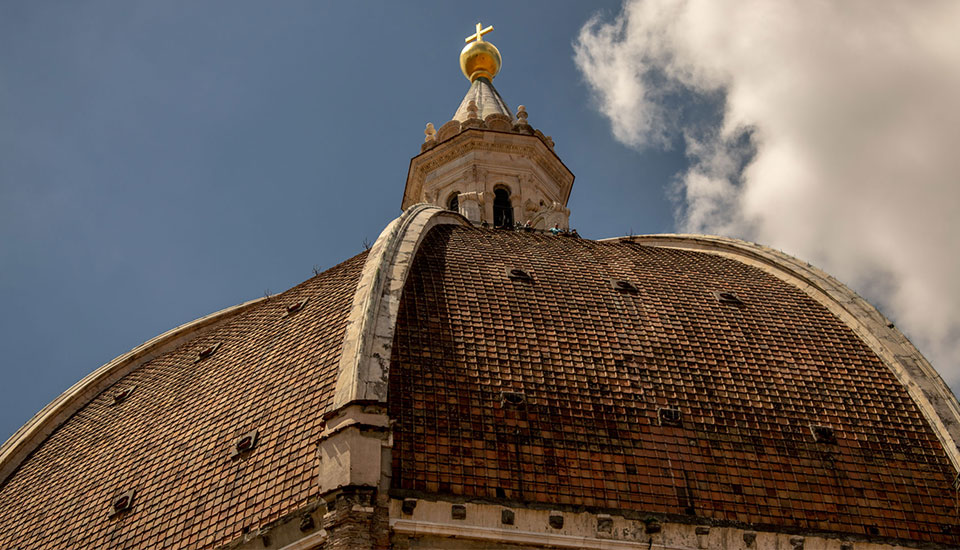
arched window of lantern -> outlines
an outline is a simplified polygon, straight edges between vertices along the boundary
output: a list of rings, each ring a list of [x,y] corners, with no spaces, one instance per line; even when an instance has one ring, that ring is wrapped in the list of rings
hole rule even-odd
[[[449,197],[447,203],[447,209],[455,212],[459,212],[459,192],[453,192]]]
[[[499,228],[512,228],[514,225],[514,220],[513,209],[510,197],[510,192],[508,188],[504,187],[497,187],[494,191],[494,202],[493,207],[494,227]]]

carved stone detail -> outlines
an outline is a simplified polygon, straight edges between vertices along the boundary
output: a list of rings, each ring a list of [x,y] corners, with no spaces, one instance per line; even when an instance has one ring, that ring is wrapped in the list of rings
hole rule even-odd
[[[537,227],[568,226],[569,211],[564,209],[574,177],[542,140],[514,132],[463,129],[463,125],[445,125],[438,132],[438,143],[443,132],[454,132],[459,130],[459,134],[430,148],[412,160],[402,205],[404,209],[420,202],[445,207],[451,193],[459,193],[459,212],[473,223],[494,222],[492,204],[481,200],[482,193],[492,193],[496,186],[503,185],[509,188],[516,221],[520,223],[538,221]],[[504,121],[492,115],[488,117],[492,125]],[[466,193],[480,193],[471,199]],[[546,208],[553,203],[558,203],[559,207]]]
[[[441,142],[458,134],[461,130],[461,125],[459,121],[455,120],[451,120],[443,125],[436,133],[435,141]]]
[[[538,165],[554,179],[560,181],[567,179],[558,169],[537,158],[535,147],[509,144],[471,141],[456,146],[428,161],[418,165],[413,175],[419,178],[454,159],[461,157],[475,150],[480,150],[526,156],[535,159]]]
[[[498,131],[510,131],[513,125],[510,117],[499,113],[493,113],[484,118],[484,123],[487,128]]]

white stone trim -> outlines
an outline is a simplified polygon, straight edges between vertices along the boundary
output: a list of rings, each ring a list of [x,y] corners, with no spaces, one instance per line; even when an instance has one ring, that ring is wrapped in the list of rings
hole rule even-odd
[[[415,520],[391,519],[390,526],[394,533],[412,536],[430,536],[487,542],[494,544],[512,544],[536,547],[564,548],[598,550],[697,550],[697,547],[658,544],[649,542],[636,542],[588,537],[472,526],[468,525],[455,525]]]
[[[414,508],[403,511],[404,499],[392,498],[389,505],[390,526],[393,535],[410,539],[410,549],[442,547],[452,547],[449,540],[463,541],[458,545],[466,549],[478,549],[500,544],[497,548],[513,545],[524,548],[538,547],[634,550],[654,548],[660,550],[831,550],[894,550],[907,548],[894,543],[871,541],[855,534],[833,533],[796,533],[760,530],[744,525],[710,525],[670,521],[653,515],[628,518],[616,512],[598,513],[582,510],[549,511],[545,509],[489,503],[416,499]],[[501,513],[506,510],[512,511],[512,524],[503,524]],[[463,507],[463,519],[453,519],[452,510],[454,506]],[[556,527],[548,520],[557,514],[563,518],[562,525]],[[947,548],[933,544],[930,548]],[[449,539],[447,544],[439,544],[444,539]],[[649,533],[653,524],[658,528]]]
[[[0,484],[4,483],[10,474],[59,426],[109,386],[147,362],[212,329],[229,319],[270,298],[261,297],[205,316],[170,330],[146,342],[100,367],[73,385],[40,411],[8,439],[0,449]]]
[[[326,531],[321,529],[319,532],[313,533],[286,546],[279,549],[281,550],[310,550],[318,547],[327,541],[328,535]]]
[[[960,403],[933,367],[907,338],[884,316],[874,307],[848,287],[820,269],[777,250],[745,241],[715,236],[680,234],[666,234],[614,238],[603,240],[610,242],[627,241],[646,245],[706,252],[724,256],[758,268],[798,288],[819,302],[851,328],[871,350],[875,352],[906,389],[934,430],[955,468],[960,472]]]
[[[389,430],[390,422],[383,405],[355,404],[338,409],[335,416],[327,420],[325,428],[318,440],[318,449],[320,457],[319,474],[319,483],[322,494],[347,486],[364,486],[375,487],[380,483],[384,465],[383,456],[383,448],[392,446],[392,435]],[[381,409],[371,413],[370,409]]]
[[[387,395],[387,375],[396,320],[403,288],[415,255],[424,237],[434,225],[469,225],[467,221],[459,215],[439,207],[425,204],[417,204],[409,208],[385,228],[369,252],[356,290],[343,341],[336,388],[333,400],[328,410],[336,410],[354,401],[370,401],[385,402]]]
[[[333,436],[338,432],[353,426],[359,426],[379,428],[388,428],[390,425],[389,419],[386,414],[366,412],[363,406],[357,405],[346,407],[333,418],[327,420],[323,431],[319,437],[323,439]]]

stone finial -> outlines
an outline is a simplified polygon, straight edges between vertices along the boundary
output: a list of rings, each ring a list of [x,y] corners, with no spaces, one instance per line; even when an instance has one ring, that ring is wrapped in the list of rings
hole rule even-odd
[[[478,119],[479,115],[478,108],[475,100],[470,100],[467,107],[468,119]]]
[[[513,125],[513,131],[526,134],[533,134],[534,132],[527,119],[528,118],[528,114],[524,105],[519,105],[516,115],[516,119]]]
[[[528,119],[528,114],[524,105],[519,105],[518,110],[516,114],[517,119],[520,124],[528,124],[527,117]]]
[[[432,141],[436,139],[436,131],[433,124],[428,122],[425,129],[424,134],[425,132],[425,137],[424,142]]]

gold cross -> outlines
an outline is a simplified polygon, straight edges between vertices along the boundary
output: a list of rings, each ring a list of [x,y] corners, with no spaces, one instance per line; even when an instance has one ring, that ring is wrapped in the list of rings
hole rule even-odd
[[[489,26],[482,30],[482,26],[479,21],[476,25],[476,33],[464,39],[468,43],[474,40],[480,42],[484,41],[483,40],[482,36],[492,31],[494,27]]]

